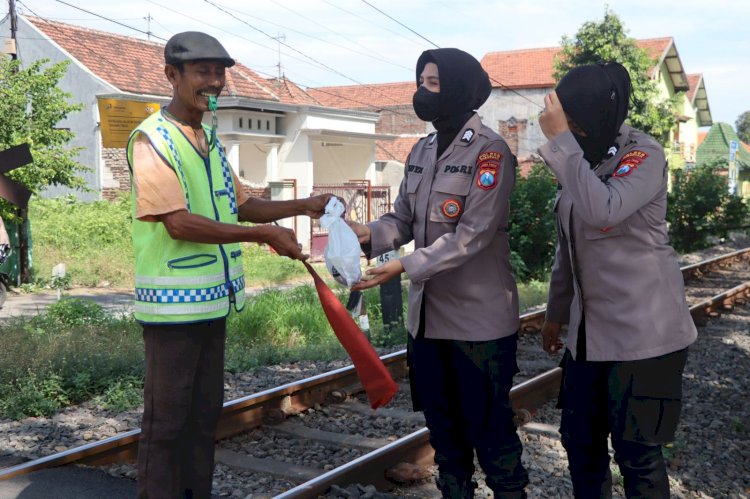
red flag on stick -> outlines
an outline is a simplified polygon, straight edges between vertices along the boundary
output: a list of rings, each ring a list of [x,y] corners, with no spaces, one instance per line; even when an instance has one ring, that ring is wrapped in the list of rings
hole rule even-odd
[[[305,266],[313,277],[318,295],[327,318],[338,339],[351,358],[359,378],[367,394],[372,409],[376,409],[388,403],[394,395],[398,389],[390,374],[368,340],[356,324],[344,306],[308,263],[304,262]]]

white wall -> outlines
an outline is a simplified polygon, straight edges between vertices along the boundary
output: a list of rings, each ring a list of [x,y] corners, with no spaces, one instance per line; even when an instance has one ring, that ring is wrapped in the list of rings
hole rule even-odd
[[[359,180],[363,179],[374,180],[368,176],[372,165],[371,160],[373,145],[359,145],[345,144],[334,146],[323,146],[320,141],[314,141],[312,146],[314,162],[314,183],[319,184],[339,184],[345,181],[355,179]]]
[[[352,116],[341,117],[334,115],[324,115],[312,113],[306,115],[304,122],[301,127],[307,129],[324,129],[362,133],[375,133],[375,119],[371,118],[359,118]]]
[[[264,184],[271,180],[278,180],[267,178],[266,160],[267,156],[266,148],[258,142],[250,141],[245,141],[240,143],[240,160],[239,165],[240,177],[254,184]]]

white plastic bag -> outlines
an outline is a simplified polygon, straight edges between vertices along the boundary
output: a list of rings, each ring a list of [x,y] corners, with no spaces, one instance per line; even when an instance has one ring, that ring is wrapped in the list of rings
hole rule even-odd
[[[320,219],[321,227],[328,229],[328,241],[324,253],[325,263],[329,272],[336,281],[349,288],[361,280],[360,255],[361,251],[357,236],[342,218],[345,208],[339,199],[335,197],[331,197],[325,208],[325,213]]]

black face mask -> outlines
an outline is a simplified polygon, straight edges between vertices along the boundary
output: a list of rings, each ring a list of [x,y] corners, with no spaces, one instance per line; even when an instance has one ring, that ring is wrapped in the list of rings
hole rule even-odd
[[[440,94],[438,93],[429,91],[426,87],[420,86],[413,96],[413,107],[416,114],[421,120],[431,122],[439,118],[440,112]]]
[[[584,152],[584,158],[591,163],[592,167],[596,164],[601,161],[606,153],[606,147],[600,138],[588,136],[584,137],[577,134],[573,133],[574,138]]]

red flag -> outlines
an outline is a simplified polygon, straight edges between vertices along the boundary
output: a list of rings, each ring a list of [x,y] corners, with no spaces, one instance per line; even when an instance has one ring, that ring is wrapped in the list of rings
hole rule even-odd
[[[315,271],[307,262],[303,262],[312,276],[324,311],[331,326],[340,342],[351,358],[358,376],[367,394],[372,409],[376,409],[388,403],[399,389],[370,343],[356,324],[346,309]]]

